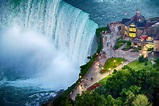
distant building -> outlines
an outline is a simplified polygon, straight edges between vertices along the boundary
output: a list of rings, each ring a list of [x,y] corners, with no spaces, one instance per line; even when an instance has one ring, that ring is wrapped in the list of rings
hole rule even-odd
[[[155,39],[154,42],[154,52],[159,52],[159,34],[158,34]]]
[[[121,28],[120,32],[123,36],[124,35],[134,38],[143,34],[146,34],[146,29],[157,22],[158,21],[154,21],[146,20],[144,16],[141,15],[139,10],[137,8],[136,13],[133,17],[130,18],[132,19],[127,18],[123,18],[121,22]]]

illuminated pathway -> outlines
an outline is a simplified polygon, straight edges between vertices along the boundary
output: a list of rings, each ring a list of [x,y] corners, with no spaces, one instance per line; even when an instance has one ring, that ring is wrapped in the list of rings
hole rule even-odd
[[[70,98],[73,100],[75,100],[76,95],[79,94],[81,95],[83,91],[85,91],[91,86],[97,82],[101,80],[113,72],[114,69],[110,70],[111,71],[103,74],[100,73],[100,71],[101,69],[105,63],[108,58],[112,57],[122,57],[126,59],[127,60],[129,60],[125,62],[119,66],[115,68],[117,70],[121,68],[125,65],[126,65],[130,62],[137,59],[139,57],[139,53],[133,53],[128,51],[124,51],[123,53],[123,51],[119,49],[120,50],[113,50],[113,48],[112,48],[114,45],[117,38],[121,36],[119,35],[117,35],[117,25],[115,28],[115,31],[110,34],[111,33],[103,34],[102,33],[103,43],[103,48],[101,52],[96,59],[94,63],[87,73],[81,80],[70,94]],[[109,43],[109,45],[106,44]],[[107,58],[105,58],[106,56]]]

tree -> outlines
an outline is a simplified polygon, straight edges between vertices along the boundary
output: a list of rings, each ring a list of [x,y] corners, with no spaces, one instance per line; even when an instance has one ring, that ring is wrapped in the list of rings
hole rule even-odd
[[[127,89],[126,88],[122,89],[122,90],[120,94],[123,99],[124,103],[124,105],[129,106],[130,106],[136,95],[140,92],[141,88],[142,87],[134,86],[133,85],[131,86]]]
[[[155,62],[155,66],[158,70],[159,68],[159,59],[157,59],[153,62]]]
[[[148,61],[148,60],[147,56],[145,59],[143,55],[141,55],[138,60],[139,62],[143,62]]]
[[[132,103],[132,106],[151,106],[150,102],[148,100],[147,96],[143,95],[144,94],[139,94],[139,96],[138,94]]]
[[[69,99],[67,98],[66,100],[62,100],[61,105],[64,106],[73,106],[73,105]]]
[[[127,43],[128,46],[131,46],[131,42],[129,40]]]
[[[105,98],[103,97],[105,96],[100,95],[96,92],[83,92],[81,96],[79,95],[78,94],[76,98],[75,99],[75,103],[74,101],[75,105],[76,106],[105,106],[106,102]]]
[[[121,98],[114,99],[111,95],[108,95],[106,99],[106,106],[123,106],[122,102],[123,101],[119,99]]]

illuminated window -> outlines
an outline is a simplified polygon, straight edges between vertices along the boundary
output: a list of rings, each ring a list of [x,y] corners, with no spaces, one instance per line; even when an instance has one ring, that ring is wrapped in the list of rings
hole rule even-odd
[[[136,32],[136,28],[133,28],[133,32]]]
[[[136,33],[129,33],[129,36],[132,37],[136,37]]]
[[[129,31],[134,32],[136,32],[136,28],[129,28]]]

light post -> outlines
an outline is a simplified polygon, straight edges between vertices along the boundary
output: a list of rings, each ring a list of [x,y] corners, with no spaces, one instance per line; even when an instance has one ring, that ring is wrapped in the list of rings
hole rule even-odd
[[[111,68],[109,68],[109,76],[110,74]]]
[[[102,71],[104,69],[102,66]]]
[[[116,60],[112,61],[114,62],[114,67],[115,69],[115,64]]]
[[[122,62],[122,67],[123,65],[123,60]]]

